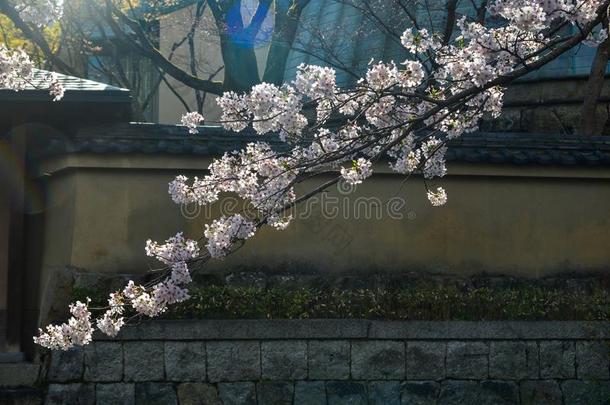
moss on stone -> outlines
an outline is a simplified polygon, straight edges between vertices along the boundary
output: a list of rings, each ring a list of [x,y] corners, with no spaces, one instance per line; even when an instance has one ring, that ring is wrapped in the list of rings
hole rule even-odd
[[[209,285],[205,287],[197,287],[190,290],[191,300],[171,307],[162,317],[169,319],[203,318],[208,319],[289,319],[320,318],[350,318],[404,320],[610,320],[610,291],[601,288],[585,292],[578,290],[520,286],[513,288],[494,289],[486,287],[463,290],[452,286],[448,287],[439,286],[391,289],[343,289],[333,288],[319,289],[313,288],[289,289],[278,287],[262,288]],[[93,304],[105,305],[106,293],[88,289],[75,288],[73,299],[92,298]]]

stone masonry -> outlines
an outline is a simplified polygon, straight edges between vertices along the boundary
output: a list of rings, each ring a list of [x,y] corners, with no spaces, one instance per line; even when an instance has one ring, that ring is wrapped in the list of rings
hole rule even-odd
[[[47,373],[46,404],[179,404],[183,405],[352,404],[386,405],[425,404],[610,404],[610,325],[606,323],[584,322],[387,322],[348,320],[251,320],[247,321],[165,321],[148,323],[128,329],[115,340],[98,340],[86,349],[53,353]]]

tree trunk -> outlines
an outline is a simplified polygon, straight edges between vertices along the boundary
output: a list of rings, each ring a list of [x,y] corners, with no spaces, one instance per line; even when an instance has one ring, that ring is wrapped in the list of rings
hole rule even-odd
[[[260,82],[259,74],[256,56],[253,47],[254,43],[250,41],[241,41],[231,37],[233,33],[221,33],[221,49],[224,65],[225,66],[223,88],[224,91],[247,91]]]
[[[245,91],[249,89],[260,81],[256,57],[254,49],[257,30],[244,27],[242,19],[241,6],[241,0],[228,0],[224,1],[210,0],[208,2],[216,23],[219,33],[221,49],[224,65],[224,74],[223,91]],[[261,9],[261,13],[256,13],[257,17],[265,19]]]
[[[308,1],[282,1],[280,0],[275,2],[275,26],[270,47],[268,54],[266,66],[263,77],[264,82],[280,85],[283,83],[284,76],[287,60],[295,38],[299,22],[300,16],[304,7],[308,4]]]
[[[581,110],[581,120],[578,132],[581,135],[598,135],[601,129],[597,121],[597,108],[598,102],[604,82],[608,62],[610,54],[610,35],[598,46],[595,58],[591,70],[591,72],[585,87],[584,100]],[[604,25],[607,26],[607,20]]]

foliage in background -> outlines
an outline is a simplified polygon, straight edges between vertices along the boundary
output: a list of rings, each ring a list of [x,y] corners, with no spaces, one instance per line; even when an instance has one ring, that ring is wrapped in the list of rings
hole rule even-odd
[[[6,15],[0,13],[0,42],[10,49],[23,49],[29,55],[31,59],[38,68],[44,68],[47,63],[47,59],[38,46],[33,43],[30,39],[26,38],[23,34]],[[57,22],[48,26],[41,28],[40,31],[53,52],[58,52],[60,48],[61,26]]]

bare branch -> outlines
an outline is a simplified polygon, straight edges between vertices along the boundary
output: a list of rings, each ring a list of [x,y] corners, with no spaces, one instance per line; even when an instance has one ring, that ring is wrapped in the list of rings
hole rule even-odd
[[[222,83],[198,78],[193,76],[177,66],[161,54],[150,41],[138,22],[128,17],[122,12],[115,7],[107,0],[106,2],[107,6],[112,13],[118,17],[120,21],[129,27],[134,33],[140,46],[133,46],[134,50],[138,51],[151,60],[157,66],[166,73],[175,79],[192,88],[219,95],[223,93],[223,87]],[[124,32],[112,18],[106,18],[114,33],[124,36],[128,36]],[[133,44],[134,40],[127,43]]]

